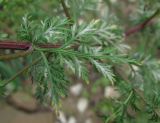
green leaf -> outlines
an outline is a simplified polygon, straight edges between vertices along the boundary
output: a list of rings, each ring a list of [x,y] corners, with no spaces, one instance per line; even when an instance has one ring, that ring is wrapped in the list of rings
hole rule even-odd
[[[113,83],[115,81],[114,76],[116,75],[113,74],[111,70],[111,66],[110,65],[106,65],[99,62],[95,60],[92,59],[90,60],[91,62],[103,76],[107,78]]]

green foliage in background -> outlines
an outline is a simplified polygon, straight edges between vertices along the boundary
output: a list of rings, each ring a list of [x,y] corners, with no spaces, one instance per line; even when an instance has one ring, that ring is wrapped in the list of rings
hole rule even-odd
[[[122,2],[111,0],[66,0],[65,3],[71,16],[71,20],[68,20],[61,4],[61,0],[22,0],[16,0],[12,1],[6,0],[0,0],[0,40],[9,39],[30,42],[32,45],[33,52],[27,57],[9,61],[0,61],[0,94],[4,97],[17,90],[25,88],[22,81],[24,81],[28,79],[33,81],[33,86],[35,87],[34,94],[41,103],[53,106],[56,108],[60,106],[60,99],[67,96],[70,83],[70,78],[69,74],[74,74],[88,84],[90,81],[89,75],[91,71],[89,71],[90,65],[97,72],[101,73],[102,77],[93,84],[93,91],[95,94],[100,86],[104,90],[106,86],[111,86],[117,91],[120,96],[117,98],[107,98],[105,97],[97,103],[94,110],[100,114],[100,116],[105,123],[113,122],[120,123],[126,123],[159,122],[160,112],[160,88],[159,84],[160,80],[160,65],[158,51],[160,45],[159,40],[159,32],[160,23],[159,19],[155,19],[155,23],[134,35],[126,39],[124,32],[125,28],[124,24],[133,26],[144,21],[154,13],[158,9],[160,4],[158,0],[139,0],[141,1],[128,0],[128,4],[133,4],[135,11],[126,19],[119,10],[123,9],[124,12],[127,8],[120,8],[119,3],[124,4]],[[23,68],[28,63],[30,67],[15,79],[8,82],[8,78],[14,76],[19,70]],[[41,48],[37,46],[40,44],[50,44],[61,45],[57,48]],[[13,53],[11,51],[5,50],[0,50],[1,54]]]

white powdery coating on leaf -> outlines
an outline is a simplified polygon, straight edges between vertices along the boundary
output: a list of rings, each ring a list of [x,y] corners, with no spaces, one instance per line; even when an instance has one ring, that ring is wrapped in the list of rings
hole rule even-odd
[[[72,94],[76,96],[80,95],[81,92],[83,87],[81,83],[77,83],[79,84],[76,84],[72,86],[71,86],[70,90]]]
[[[88,100],[84,98],[83,98],[79,99],[79,100],[77,104],[77,107],[78,111],[82,113],[87,109],[88,105]]]
[[[105,89],[104,96],[107,98],[112,98],[116,99],[120,97],[120,94],[115,87],[109,86],[108,85]]]

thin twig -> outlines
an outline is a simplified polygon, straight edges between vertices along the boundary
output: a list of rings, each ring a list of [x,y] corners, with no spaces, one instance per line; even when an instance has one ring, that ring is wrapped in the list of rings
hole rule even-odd
[[[5,60],[10,60],[15,59],[20,57],[24,57],[32,53],[35,49],[31,48],[34,47],[31,43],[22,42],[12,41],[7,41],[3,40],[3,42],[1,39],[0,44],[0,49],[5,49],[20,50],[26,50],[23,52],[18,52],[14,54],[5,54],[1,55],[0,53],[0,61]],[[50,48],[60,48],[63,46],[60,44],[53,44],[50,43],[46,44],[37,44],[36,47],[39,48],[49,49]],[[74,44],[76,45],[70,45],[72,46],[65,48],[67,49],[71,49],[69,48],[76,49],[79,47],[79,44]],[[93,47],[98,47],[100,46],[98,43],[97,45],[93,45]]]
[[[68,9],[64,1],[65,0],[60,0],[61,2],[62,8],[63,6],[63,10],[65,14],[65,15],[70,23],[69,26],[70,28],[73,24],[73,21],[70,14]]]
[[[130,79],[129,81],[128,77],[123,76],[121,72],[122,71],[120,71],[115,68],[114,69],[115,76],[116,75],[120,77],[122,78],[120,79],[122,79],[129,84],[131,84]],[[141,93],[139,89],[135,88],[133,88],[133,91],[137,93],[138,95],[142,100],[145,104],[148,104],[145,99],[143,94]]]
[[[13,41],[9,40],[0,40],[0,49],[8,49],[21,50],[26,50],[30,48],[31,47],[31,43],[27,42],[23,42],[15,41],[11,40]]]
[[[38,63],[42,58],[43,57],[39,57],[39,58],[35,60],[30,64],[26,66],[21,70],[14,75],[3,83],[6,83],[1,86],[0,87],[4,87],[14,80],[15,79],[24,72],[32,66]]]
[[[70,19],[71,21],[71,16],[65,3],[64,0],[60,0],[65,14],[69,21]]]
[[[1,40],[0,43],[0,49],[5,49],[20,50],[26,50],[22,52],[18,52],[14,54],[5,54],[1,55],[0,53],[0,61],[16,59],[17,58],[24,57],[30,54],[34,51],[32,44],[27,42],[10,41],[7,40],[5,41],[6,40]],[[42,48],[59,48],[62,46],[59,44],[51,44],[47,43],[49,44],[37,44],[37,47]],[[77,46],[72,46],[72,48],[75,48],[79,46]]]
[[[32,47],[33,47],[32,44],[31,42],[30,44],[28,40],[28,42],[20,41],[6,40],[0,40],[0,49],[6,49],[21,50],[27,50]],[[58,48],[62,45],[58,44],[53,44],[50,43],[46,44],[37,44],[37,47],[44,48]]]
[[[159,8],[154,14],[142,23],[129,29],[125,32],[125,36],[128,37],[131,35],[132,35],[144,29],[153,19],[154,18],[159,14],[160,10]]]
[[[24,57],[32,53],[33,51],[32,47],[31,49],[26,50],[28,51],[19,52],[12,54],[10,54],[0,55],[0,61],[3,61],[15,59],[22,57]]]

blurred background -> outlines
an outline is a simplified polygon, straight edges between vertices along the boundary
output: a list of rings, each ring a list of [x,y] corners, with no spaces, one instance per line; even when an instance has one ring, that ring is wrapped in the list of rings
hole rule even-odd
[[[66,0],[65,2],[74,21],[78,23],[89,22],[94,19],[94,20],[101,19],[119,28],[119,33],[122,33],[124,38],[123,41],[126,49],[125,52],[143,64],[139,67],[135,66],[130,67],[127,65],[116,66],[116,71],[118,71],[124,79],[117,78],[118,80],[113,86],[111,82],[89,67],[89,85],[81,80],[68,71],[67,72],[70,77],[71,85],[69,89],[69,93],[67,97],[62,99],[61,104],[61,108],[57,111],[53,109],[45,104],[39,104],[35,98],[31,96],[34,89],[31,77],[25,77],[29,73],[24,73],[5,88],[0,90],[1,93],[5,93],[8,97],[1,96],[0,109],[0,123],[100,123],[107,122],[106,120],[110,115],[111,117],[110,123],[150,123],[155,122],[160,123],[159,116],[160,118],[160,88],[159,84],[160,80],[160,60],[159,62],[160,54],[160,22],[158,10],[160,7],[160,0]],[[65,18],[64,12],[59,0],[0,0],[0,40],[10,39],[17,40],[17,33],[22,22],[22,17],[26,15],[27,13],[32,15],[33,20],[42,20],[48,17],[56,17]],[[23,68],[31,59],[28,57],[5,62],[0,60],[0,80],[8,78],[15,74],[19,70]],[[119,107],[121,107],[123,98],[127,98],[126,93],[128,96],[129,90],[133,87],[138,88],[140,95],[143,95],[143,99],[135,94],[132,98],[126,110],[119,112]],[[0,49],[0,55],[5,52],[9,52],[13,53],[14,51]],[[148,23],[143,27],[144,22]],[[141,27],[138,31],[137,26]],[[131,84],[127,83],[126,81],[133,83]],[[119,113],[115,113],[117,110]]]

